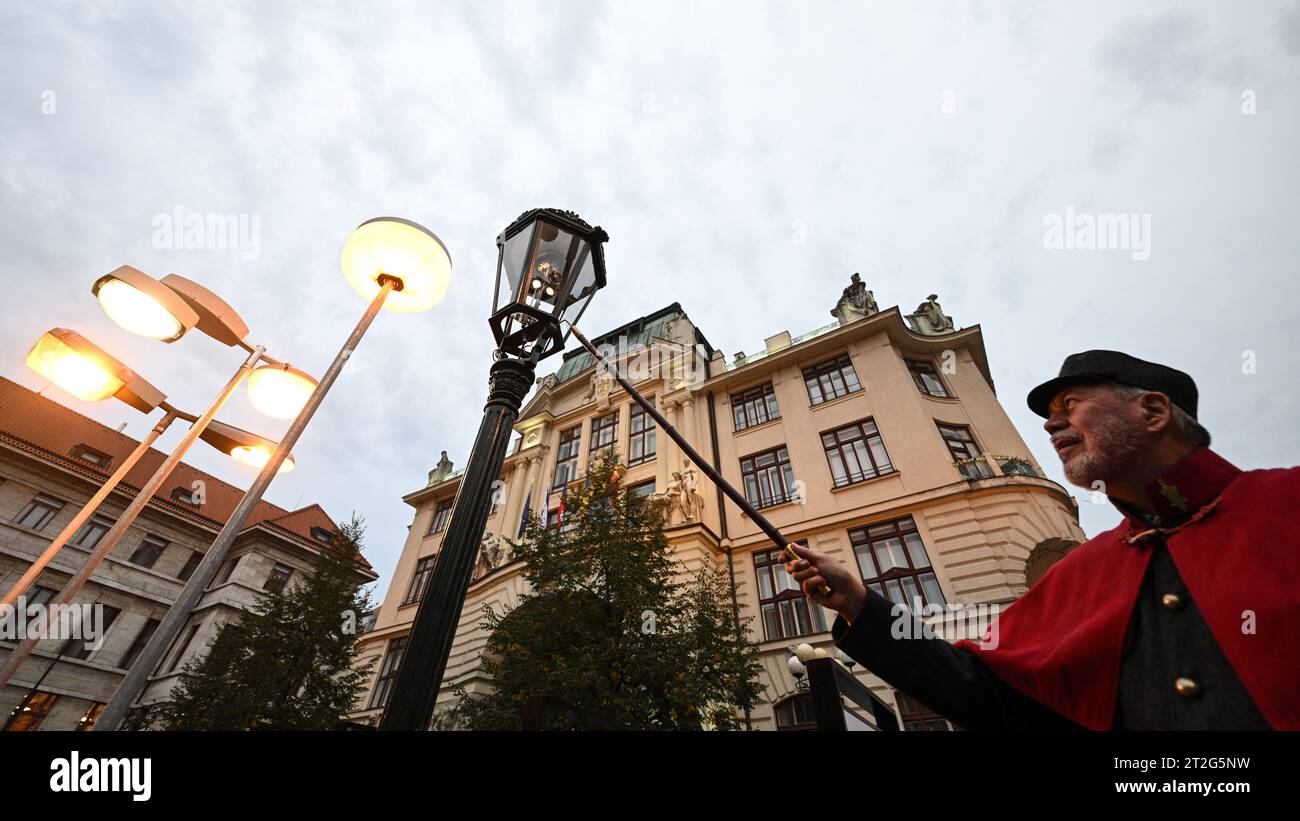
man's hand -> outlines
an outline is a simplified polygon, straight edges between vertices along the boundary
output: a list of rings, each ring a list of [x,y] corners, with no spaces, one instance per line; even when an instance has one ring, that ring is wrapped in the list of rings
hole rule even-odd
[[[790,546],[799,557],[798,561],[793,560],[786,562],[786,569],[813,602],[838,612],[850,623],[858,616],[867,598],[865,587],[857,574],[824,552],[798,545]],[[830,595],[822,594],[822,585],[830,586]]]

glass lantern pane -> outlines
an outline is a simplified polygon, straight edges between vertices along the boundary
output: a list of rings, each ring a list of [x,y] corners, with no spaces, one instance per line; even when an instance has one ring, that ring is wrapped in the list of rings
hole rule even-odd
[[[498,310],[505,305],[519,300],[522,294],[521,283],[529,257],[529,245],[534,232],[534,224],[528,224],[518,233],[505,242],[501,257],[501,273],[507,281],[499,284]]]
[[[597,289],[598,284],[595,265],[591,257],[589,244],[585,240],[578,243],[579,247],[573,262],[573,271],[575,275],[564,305],[561,318],[570,322],[576,322],[582,311]]]
[[[529,281],[524,285],[529,304],[548,314],[554,315],[557,301],[563,298],[566,282],[578,254],[578,247],[583,244],[580,238],[571,232],[542,219],[538,224],[537,242],[528,267]]]

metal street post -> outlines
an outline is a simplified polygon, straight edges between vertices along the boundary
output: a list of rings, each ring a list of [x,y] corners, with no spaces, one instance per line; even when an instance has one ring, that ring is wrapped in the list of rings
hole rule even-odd
[[[489,376],[489,394],[480,428],[453,506],[450,521],[429,583],[420,601],[388,705],[379,725],[381,730],[427,730],[431,721],[489,512],[492,484],[498,479],[522,400],[532,386],[537,361],[564,348],[563,322],[575,322],[605,281],[603,243],[609,238],[600,227],[593,228],[574,213],[555,209],[531,209],[520,216],[497,237],[498,264],[493,313],[489,319],[498,346]]]
[[[312,417],[391,291],[398,280],[390,279],[384,283],[361,319],[258,475],[212,544],[106,706],[92,731],[101,731],[118,729],[172,643],[188,621],[194,608],[223,562],[231,546],[292,448]]]
[[[382,307],[406,313],[431,309],[442,300],[451,282],[452,258],[439,238],[421,225],[402,218],[382,217],[365,221],[348,236],[339,261],[347,283],[370,304],[212,544],[106,706],[92,731],[112,731],[120,728],[202,596],[255,507]]]

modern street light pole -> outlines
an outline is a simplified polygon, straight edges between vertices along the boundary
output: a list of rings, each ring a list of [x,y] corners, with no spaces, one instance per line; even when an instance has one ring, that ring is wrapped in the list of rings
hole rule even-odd
[[[14,605],[117,487],[164,431],[178,418],[196,425],[198,417],[177,410],[166,403],[164,394],[129,368],[76,332],[55,327],[42,336],[28,354],[27,364],[44,377],[86,402],[114,397],[145,413],[161,407],[166,412],[153,429],[101,486],[0,601],[0,605]],[[237,313],[217,296],[196,283],[174,274],[159,281],[130,266],[123,266],[97,279],[90,289],[111,319],[130,332],[172,343],[194,328],[226,344],[237,345],[257,357],[249,360],[254,365],[263,362],[272,365],[254,376],[280,377],[280,384],[257,390],[250,383],[250,397],[259,408],[269,405],[267,395],[283,404],[286,393],[284,383],[311,383],[310,377],[292,370],[242,339],[249,330]],[[256,462],[256,454],[270,454],[266,439],[214,421],[199,428],[197,435],[238,460]]]
[[[381,218],[361,224],[345,245],[342,262],[347,279],[360,293],[371,297],[369,306],[267,461],[208,550],[102,712],[91,731],[109,731],[119,729],[178,634],[182,630],[252,512],[376,316],[395,292],[403,298],[391,301],[395,310],[412,311],[425,310],[440,301],[450,283],[451,261],[444,246],[430,231],[408,221],[394,218]]]
[[[600,227],[593,228],[572,212],[535,208],[522,214],[496,239],[499,251],[494,311],[489,321],[499,346],[489,373],[489,394],[480,428],[453,506],[450,521],[428,586],[421,599],[390,699],[379,726],[381,730],[426,730],[430,724],[489,512],[492,484],[498,479],[519,409],[532,384],[537,361],[564,348],[562,321],[575,322],[597,290],[605,285],[603,244],[609,238]]]

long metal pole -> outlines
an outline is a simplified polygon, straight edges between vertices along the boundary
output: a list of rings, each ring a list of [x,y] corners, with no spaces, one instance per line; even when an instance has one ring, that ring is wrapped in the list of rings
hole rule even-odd
[[[798,559],[784,535],[711,465],[707,462],[640,392],[619,372],[618,368],[606,360],[575,325],[569,325],[573,335],[606,371],[612,374],[620,385],[656,422],[665,432],[710,479],[755,522],[758,527],[793,560]],[[827,595],[831,592],[828,586],[823,585],[822,591]]]
[[[40,574],[81,527],[126,477],[130,471],[158,438],[178,416],[169,409],[118,468],[90,499],[4,596],[0,601],[0,610],[15,605],[19,597],[35,583]]]
[[[384,279],[381,288],[277,446],[271,456],[239,503],[137,659],[125,676],[94,726],[92,732],[117,730],[147,685],[148,681],[175,639],[188,621],[194,608],[225,559],[227,553],[282,464],[396,284],[396,280]]]
[[[248,373],[260,359],[262,349],[258,349],[248,357],[214,400],[205,413],[194,423],[174,449],[140,490],[118,520],[98,544],[87,560],[50,603],[51,607],[70,604],[97,568],[107,556],[175,468],[182,460],[193,443],[206,428]],[[20,642],[9,655],[0,671],[0,686],[5,685],[31,653],[40,639],[29,637]]]
[[[450,519],[431,578],[418,607],[391,696],[379,726],[381,730],[427,731],[433,713],[489,513],[492,483],[498,479],[522,401],[533,383],[535,364],[504,357],[493,363],[490,373],[489,394],[480,428],[453,505]]]

